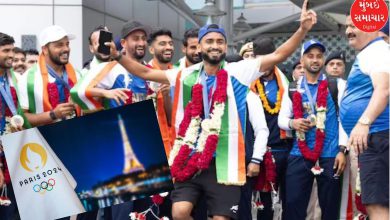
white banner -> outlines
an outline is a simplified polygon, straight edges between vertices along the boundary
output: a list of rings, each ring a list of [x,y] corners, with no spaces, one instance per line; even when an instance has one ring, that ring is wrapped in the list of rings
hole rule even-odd
[[[6,135],[1,138],[16,198],[21,219],[28,219],[41,220],[55,219],[77,214],[85,211],[75,191],[76,182],[45,140],[37,128],[33,128],[19,132]]]

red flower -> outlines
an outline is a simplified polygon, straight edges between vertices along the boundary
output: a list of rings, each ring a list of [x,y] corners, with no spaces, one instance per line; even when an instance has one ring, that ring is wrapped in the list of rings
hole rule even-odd
[[[181,147],[176,157],[175,158],[171,167],[171,172],[172,176],[176,178],[178,174],[184,165],[186,161],[192,150],[190,149],[188,145],[184,144],[186,145],[181,146]]]
[[[133,93],[130,89],[129,91],[125,91],[125,94],[129,97],[126,101],[125,105],[132,104],[133,99],[132,101],[132,99]]]
[[[198,167],[200,170],[204,170],[208,168],[211,161],[216,150],[218,142],[218,138],[219,139],[217,135],[209,135],[207,139],[205,144],[205,148],[200,157],[198,163]]]
[[[361,194],[356,193],[355,196],[355,201],[356,209],[363,214],[366,215],[368,214],[366,208],[362,203],[361,196]]]
[[[198,160],[201,155],[199,152],[195,152],[188,161],[185,167],[180,171],[175,179],[179,182],[183,182],[191,178],[198,170],[197,164]]]
[[[56,84],[57,83],[48,83],[47,86],[47,90],[49,97],[49,101],[53,110],[59,103],[59,93],[58,88]]]
[[[191,111],[191,115],[192,117],[196,117],[201,115],[203,111],[203,103],[202,94],[203,86],[200,84],[195,84],[192,89],[192,97],[191,104],[192,102]]]
[[[183,137],[184,137],[187,130],[191,121],[191,111],[190,111],[192,107],[192,103],[190,102],[189,102],[186,107],[184,112],[184,116],[182,121],[179,126],[178,136]]]
[[[161,205],[164,201],[164,198],[162,197],[158,194],[154,195],[153,195],[151,199],[152,199],[153,203],[157,205]]]
[[[276,171],[276,165],[273,158],[272,152],[268,151],[264,154],[264,159],[262,164],[261,171],[257,179],[257,180],[256,184],[254,188],[255,190],[259,190],[267,192],[271,192],[272,188],[271,184],[274,184],[275,190],[277,190],[276,181],[277,174]]]
[[[217,76],[217,87],[215,92],[213,96],[213,101],[216,102],[221,103],[225,102],[227,95],[227,84],[228,76],[227,72],[223,69],[222,69],[218,71]]]
[[[65,101],[69,100],[70,93],[68,89],[64,87],[65,100],[67,100]],[[69,78],[68,80],[68,84],[70,88],[73,88],[74,84]]]

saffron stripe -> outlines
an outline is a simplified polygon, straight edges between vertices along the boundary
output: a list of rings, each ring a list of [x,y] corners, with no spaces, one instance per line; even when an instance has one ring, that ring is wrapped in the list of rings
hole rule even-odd
[[[102,104],[94,99],[95,98],[91,95],[89,90],[97,85],[109,72],[117,63],[116,61],[111,61],[113,62],[109,62],[102,70],[89,84],[86,88],[85,92],[85,96],[89,99],[90,102],[94,104],[97,109],[102,108]]]
[[[180,80],[182,71],[180,71],[177,76],[176,79],[174,97],[172,109],[171,120],[171,137],[173,141],[175,140],[176,136],[176,132],[175,128],[176,124],[176,117],[179,101],[179,96],[181,88]]]

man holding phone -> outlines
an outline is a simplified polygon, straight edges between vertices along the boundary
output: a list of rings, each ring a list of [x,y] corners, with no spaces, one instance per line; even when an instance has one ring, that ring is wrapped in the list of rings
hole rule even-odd
[[[99,64],[103,62],[107,62],[110,61],[110,56],[106,54],[100,52],[99,49],[102,44],[99,43],[101,39],[105,41],[111,41],[112,39],[112,33],[108,32],[108,28],[102,25],[100,25],[94,29],[91,33],[88,39],[89,43],[89,51],[93,54],[93,58],[86,63],[85,62],[84,67],[81,72],[83,76],[84,75],[88,73],[90,69],[92,69]],[[101,37],[101,32],[111,34],[111,39],[104,39],[104,37]]]
[[[110,108],[145,100],[152,92],[149,88],[148,83],[144,80],[135,76],[130,73],[114,60],[110,62],[102,63],[91,69],[89,73],[84,78],[71,92],[71,95],[75,102],[80,105],[85,112],[94,111],[105,108]],[[137,21],[131,21],[124,24],[121,32],[122,36],[121,43],[123,47],[123,54],[133,59],[142,64],[147,65],[143,60],[146,52],[147,40],[147,36],[151,29]],[[99,44],[104,45],[103,41],[100,40]],[[100,49],[104,53],[104,47]],[[105,37],[107,41],[111,41]]]
[[[23,109],[28,120],[32,126],[37,126],[49,124],[61,120],[73,117],[75,116],[75,105],[70,101],[69,94],[70,89],[77,83],[80,75],[69,62],[70,48],[69,41],[76,37],[69,34],[60,26],[54,25],[46,28],[40,33],[39,40],[42,48],[42,52],[39,57],[38,63],[26,71],[25,76],[20,79],[19,90],[19,97],[21,108]]]

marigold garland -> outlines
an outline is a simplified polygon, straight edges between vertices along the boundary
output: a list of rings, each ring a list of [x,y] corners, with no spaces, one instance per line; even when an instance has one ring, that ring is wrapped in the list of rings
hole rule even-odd
[[[264,108],[269,114],[273,115],[279,113],[279,112],[281,108],[281,95],[280,90],[278,90],[277,95],[277,99],[275,103],[274,102],[275,106],[274,108],[271,108],[267,97],[266,96],[264,89],[264,87],[260,81],[260,79],[259,78],[256,82],[256,86],[261,100]],[[280,87],[280,85],[277,86]]]

